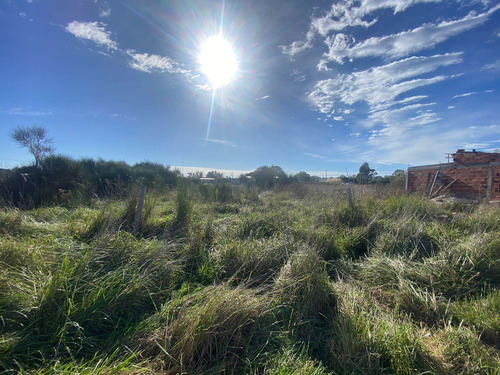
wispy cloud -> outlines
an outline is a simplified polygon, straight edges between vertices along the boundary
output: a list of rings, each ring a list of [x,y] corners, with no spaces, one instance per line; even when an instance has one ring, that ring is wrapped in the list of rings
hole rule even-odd
[[[371,139],[369,142],[369,149],[360,156],[377,163],[397,163],[414,165],[434,163],[438,160],[444,160],[444,153],[450,150],[455,150],[458,148],[483,148],[495,146],[497,144],[489,139],[494,139],[500,135],[500,126],[496,125],[488,126],[472,126],[460,129],[452,126],[446,127],[431,126],[422,128],[405,129],[405,131],[391,134],[386,134],[384,138]],[[469,147],[472,145],[479,145],[482,147]]]
[[[315,86],[313,91],[309,94],[309,98],[321,113],[331,113],[335,106],[339,102],[351,105],[357,102],[366,102],[371,106],[375,106],[393,101],[399,95],[416,88],[428,85],[448,79],[448,76],[436,76],[428,78],[414,78],[426,73],[430,73],[441,67],[460,63],[462,53],[451,53],[441,55],[412,57],[366,70],[349,74],[340,74],[335,78],[319,81]]]
[[[452,97],[453,99],[456,98],[467,97],[469,96],[478,94],[478,92],[469,92],[467,93],[459,94]]]
[[[259,97],[255,99],[256,101],[263,100],[270,98],[270,95],[266,95],[262,97]]]
[[[371,13],[380,9],[393,9],[395,13],[401,12],[413,5],[419,3],[425,3],[438,2],[441,0],[363,0],[359,1],[351,0],[345,0],[333,4],[330,9],[324,16],[313,18],[306,34],[305,40],[294,41],[289,46],[281,46],[282,52],[292,57],[297,54],[307,49],[312,48],[314,39],[317,34],[325,37],[331,32],[338,32],[343,30],[348,27],[362,27],[366,28],[371,26],[377,22],[376,18],[369,21],[364,18]]]
[[[403,104],[406,104],[422,100],[428,98],[428,96],[426,95],[417,95],[415,96],[407,97],[403,99],[395,101],[390,101],[386,102],[373,106],[372,107],[371,112],[376,111],[382,110],[391,107]]]
[[[490,93],[494,91],[492,90],[485,90],[481,92],[478,92],[474,91],[461,94],[456,95],[452,97],[452,99],[466,97],[483,93]]]
[[[297,69],[293,69],[290,74],[293,80],[297,82],[302,82],[306,80],[306,75],[301,71]]]
[[[0,113],[15,116],[46,116],[53,115],[53,112],[49,110],[34,110],[27,108],[19,107],[15,107],[5,110],[0,110]]]
[[[496,60],[496,61],[490,64],[487,64],[483,66],[483,69],[492,70],[500,70],[500,60]]]
[[[243,147],[229,141],[217,139],[207,138],[202,140],[208,142],[222,145],[235,148],[238,148]]]
[[[104,9],[100,9],[99,13],[99,17],[103,18],[108,17],[111,15],[111,9],[106,1],[105,4],[104,2],[105,7]]]
[[[381,56],[394,59],[404,57],[422,50],[431,48],[438,44],[443,42],[452,37],[483,24],[488,20],[490,15],[500,8],[499,4],[486,12],[478,15],[472,12],[462,19],[451,21],[446,21],[436,24],[427,24],[417,28],[399,33],[381,37],[373,37],[359,43],[354,44],[354,39],[340,32],[333,37],[327,37],[325,43],[329,49],[320,62],[319,67],[325,69],[328,62],[334,61],[341,64],[346,59],[360,58],[374,56]]]
[[[305,152],[306,153],[302,153],[305,155],[313,158],[322,159],[326,159],[326,157],[318,154],[313,153],[309,153]]]
[[[134,69],[148,73],[159,72],[163,73],[186,74],[190,74],[190,71],[182,68],[182,65],[170,58],[165,56],[161,56],[153,54],[143,53],[137,53],[133,50],[127,50],[126,53],[133,59],[129,62],[129,66]]]
[[[106,24],[99,22],[85,22],[73,21],[66,26],[65,30],[73,35],[79,39],[84,40],[88,40],[93,42],[101,47],[105,47],[111,50],[118,50],[118,44],[110,38],[111,33],[105,29]]]

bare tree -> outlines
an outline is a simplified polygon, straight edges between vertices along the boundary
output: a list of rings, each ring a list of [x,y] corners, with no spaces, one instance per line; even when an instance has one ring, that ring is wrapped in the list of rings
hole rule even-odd
[[[52,139],[48,137],[46,128],[38,125],[34,125],[29,127],[19,127],[13,130],[9,135],[22,147],[26,147],[34,157],[36,167],[40,167],[41,161],[55,150]]]

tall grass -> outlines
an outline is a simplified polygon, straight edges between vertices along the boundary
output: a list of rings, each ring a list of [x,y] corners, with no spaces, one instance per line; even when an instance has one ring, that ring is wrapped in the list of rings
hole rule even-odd
[[[156,188],[154,176],[142,171],[153,180],[141,180],[148,188],[139,232],[131,233],[138,201],[132,186],[115,180],[121,199],[97,198],[87,202],[25,210],[12,208],[0,208],[0,370],[9,373],[77,373],[301,374],[498,374],[499,360],[500,214],[499,207],[436,204],[418,196],[393,195],[370,187],[355,187],[353,206],[347,205],[344,185],[287,185],[265,192],[245,186],[187,184],[174,190]],[[127,171],[124,165],[116,164],[116,171]],[[105,168],[91,163],[87,168]]]

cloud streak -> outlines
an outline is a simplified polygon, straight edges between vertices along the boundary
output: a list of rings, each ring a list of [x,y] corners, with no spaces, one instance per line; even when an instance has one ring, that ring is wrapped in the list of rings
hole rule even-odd
[[[443,75],[426,78],[415,78],[426,73],[430,73],[442,67],[460,63],[462,59],[462,53],[458,52],[426,57],[416,56],[366,70],[349,74],[340,74],[335,78],[318,81],[313,91],[308,94],[309,98],[315,107],[322,113],[331,113],[339,102],[351,105],[357,102],[365,102],[372,106],[390,103],[401,94],[419,87],[433,84],[451,78]]]
[[[332,4],[331,8],[324,16],[313,18],[308,31],[304,40],[292,42],[289,46],[280,46],[282,52],[292,58],[295,55],[313,47],[313,43],[316,35],[318,34],[325,38],[331,32],[338,32],[343,30],[348,27],[359,27],[368,28],[378,21],[375,17],[371,20],[365,20],[366,16],[380,9],[393,9],[394,13],[398,13],[405,10],[409,7],[419,3],[429,3],[438,2],[441,0],[345,0],[340,2]]]
[[[217,139],[209,138],[205,138],[207,139],[203,139],[204,141],[230,147],[234,148],[238,148],[243,146],[241,146],[237,145],[229,141]]]
[[[392,59],[404,57],[422,50],[432,48],[436,45],[443,42],[452,37],[483,24],[487,21],[492,13],[500,9],[500,5],[497,6],[484,13],[477,15],[472,13],[461,19],[453,21],[444,21],[438,24],[429,24],[407,31],[396,34],[380,37],[373,37],[356,44],[353,43],[353,39],[346,35],[341,33],[337,34],[333,37],[326,38],[325,43],[328,47],[329,51],[323,55],[323,59],[319,63],[319,68],[326,69],[326,63],[333,61],[342,64],[345,59],[363,58],[367,57],[380,56]]]
[[[106,24],[99,22],[83,22],[73,21],[66,26],[65,30],[81,40],[85,40],[92,41],[100,47],[105,47],[109,50],[118,50],[118,44],[110,38],[111,33],[105,29]]]
[[[182,65],[170,58],[165,56],[161,56],[153,54],[143,53],[137,53],[133,50],[127,50],[126,53],[133,59],[129,62],[129,66],[133,69],[148,73],[158,72],[163,73],[182,74],[189,75],[190,71],[182,68]]]
[[[326,159],[326,157],[318,154],[312,153],[308,153],[307,152],[303,153],[303,154],[312,158],[322,159]]]

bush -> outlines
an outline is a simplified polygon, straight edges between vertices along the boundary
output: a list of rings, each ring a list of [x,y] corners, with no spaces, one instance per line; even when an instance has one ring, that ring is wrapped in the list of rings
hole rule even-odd
[[[88,203],[89,199],[95,197],[123,197],[136,186],[143,185],[163,191],[177,183],[177,174],[168,168],[158,164],[146,162],[130,166],[124,162],[84,159],[78,161],[64,156],[47,156],[41,162],[39,167],[31,166],[16,168],[5,179],[0,190],[0,196],[6,203],[17,207],[28,208],[59,204],[74,205]]]

